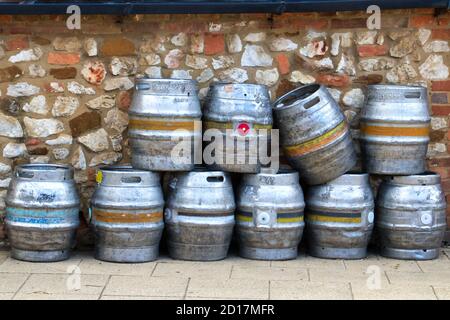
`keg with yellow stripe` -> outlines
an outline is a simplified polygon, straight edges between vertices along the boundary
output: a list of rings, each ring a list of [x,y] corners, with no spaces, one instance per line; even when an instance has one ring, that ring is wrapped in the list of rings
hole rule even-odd
[[[388,176],[383,179],[377,195],[376,206],[376,219],[375,226],[380,237],[381,255],[391,258],[417,260],[424,260],[435,259],[439,257],[440,248],[447,228],[446,217],[446,204],[445,195],[442,189],[440,175],[433,172],[426,172],[421,174],[405,176]]]
[[[213,168],[230,172],[251,173],[259,172],[260,166],[270,166],[272,117],[268,88],[264,85],[248,84],[214,83],[210,88],[205,102],[203,127],[205,144],[204,153],[204,162]]]
[[[349,129],[344,116],[338,106],[325,87],[317,84],[313,84],[297,88],[282,96],[274,102],[273,106],[275,122],[280,134],[280,142],[286,157],[292,167],[299,171],[301,179],[311,185],[322,184],[338,177],[354,167],[356,163],[356,156]]]
[[[364,173],[347,173],[325,184],[308,187],[305,198],[306,202],[305,216],[306,224],[305,233],[308,245],[308,250],[311,255],[322,258],[341,259],[361,259],[366,257],[368,244],[371,236],[374,224],[374,201],[369,181],[369,175]]]
[[[363,164],[369,173],[376,174],[408,175],[424,172],[426,167],[425,159],[429,138],[430,117],[428,108],[426,88],[417,86],[389,85],[370,85],[368,89],[368,96],[367,103],[361,112],[360,131],[360,141],[363,158]]]
[[[279,260],[296,259],[298,252],[298,246],[302,237],[304,226],[304,218],[303,213],[305,205],[298,173],[294,171],[282,170],[276,174],[263,169],[264,172],[257,174],[247,174],[243,176],[237,195],[236,228],[240,255],[245,258],[261,260]]]
[[[91,199],[91,222],[95,235],[95,257],[100,260],[116,262],[142,262],[155,260],[158,256],[159,250],[159,245],[164,225],[163,218],[163,210],[164,202],[158,173],[133,169],[129,166],[112,166],[99,169],[97,173],[97,187]]]
[[[197,94],[197,87],[196,82],[192,80],[140,78],[136,80],[135,90],[129,112],[129,128],[128,133],[131,150],[132,164],[134,168],[156,171],[188,171],[193,169],[196,159],[201,164],[201,144],[202,140],[201,111],[200,104]]]
[[[227,254],[230,244],[235,223],[235,202],[231,179],[228,173],[221,171],[209,171],[203,168],[197,168],[191,172],[173,174],[169,182],[167,204],[165,210],[165,218],[168,246],[170,256],[175,259],[199,261],[208,261],[224,259]]]

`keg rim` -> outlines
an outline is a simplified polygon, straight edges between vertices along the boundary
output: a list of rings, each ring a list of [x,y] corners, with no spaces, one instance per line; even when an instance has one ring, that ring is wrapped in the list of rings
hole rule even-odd
[[[275,186],[282,185],[290,185],[295,184],[300,186],[300,176],[298,171],[289,169],[281,169],[275,173],[268,173],[264,172],[249,174],[244,174],[242,178],[241,183],[243,184],[247,183],[251,185],[271,185]],[[268,183],[262,179],[259,179],[262,177],[274,178],[278,183]]]
[[[136,81],[146,81],[165,82],[178,82],[180,83],[185,82],[189,83],[189,82],[197,85],[199,83],[194,79],[181,79],[163,78],[153,78],[145,76],[144,77],[138,78],[136,78]]]
[[[397,176],[390,175],[383,178],[388,183],[394,183],[410,185],[431,185],[440,184],[441,178],[439,174],[435,172],[431,171],[424,171],[426,172],[411,175]]]
[[[416,90],[420,89],[422,90],[426,90],[426,88],[422,86],[418,85],[411,85],[391,84],[374,84],[366,86],[369,89],[384,89],[382,90],[389,89],[397,89],[412,90]]]
[[[257,95],[260,99],[268,101],[267,105],[270,110],[270,98],[269,87],[263,84],[247,83],[237,83],[217,81],[210,84],[208,93],[205,98],[206,100],[210,100],[214,98],[223,99],[238,100],[253,101],[254,99],[251,95]],[[228,92],[223,88],[228,87],[241,88],[241,92],[244,95],[229,97],[229,96],[240,92],[234,89]]]
[[[21,169],[34,170],[38,171],[51,169],[58,170],[60,169],[65,170],[69,170],[73,168],[71,165],[67,164],[63,164],[43,163],[30,163],[28,164],[23,164],[16,166],[17,169]]]
[[[299,104],[299,103],[308,101],[313,99],[324,87],[323,85],[316,83],[305,85],[296,88],[286,93],[280,97],[275,100],[272,104],[272,109],[275,111],[288,109],[293,107]],[[300,98],[296,99],[294,103],[286,104],[280,103],[286,99],[293,94],[303,90],[307,90],[310,89],[313,91],[306,92],[307,96],[301,96]]]
[[[131,166],[131,164],[125,164],[121,165],[107,165],[98,167],[98,170],[114,173],[126,173],[130,172],[135,173],[140,173],[145,174],[149,172],[155,173],[157,172],[143,170],[141,169],[136,169]]]
[[[29,179],[39,181],[57,181],[72,180],[73,178],[74,171],[72,166],[67,164],[38,163],[32,163],[30,164],[25,164],[16,166],[15,171],[15,177],[19,179]]]
[[[326,184],[360,184],[369,183],[369,173],[356,170],[350,170],[338,177],[324,184]]]
[[[154,186],[159,185],[160,181],[160,177],[158,172],[152,171],[148,171],[139,169],[135,169],[130,165],[127,164],[123,165],[110,165],[99,167],[97,170],[97,183],[104,185],[113,186],[133,186],[137,185],[146,186]],[[131,178],[135,178],[137,179],[127,182],[125,181]],[[100,171],[101,173],[100,177],[99,175]]]

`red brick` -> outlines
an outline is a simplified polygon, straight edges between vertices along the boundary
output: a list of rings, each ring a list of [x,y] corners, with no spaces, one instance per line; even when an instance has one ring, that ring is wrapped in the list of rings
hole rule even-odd
[[[328,23],[329,23],[327,19],[297,19],[299,20],[289,21],[285,21],[284,26],[285,27],[296,29],[311,29],[320,30],[328,28]]]
[[[434,8],[417,8],[412,10],[414,11],[412,12],[419,14],[433,14],[434,12]]]
[[[450,30],[448,29],[433,29],[432,32],[432,39],[450,40]]]
[[[409,22],[409,27],[416,28],[426,27],[431,26],[433,25],[435,21],[435,17],[432,15],[422,15],[418,16],[414,16],[410,17]]]
[[[13,20],[13,16],[11,15],[0,15],[0,23],[2,24],[7,23],[11,23]]]
[[[26,146],[35,146],[40,144],[43,142],[39,139],[35,138],[29,138],[31,139],[27,139],[25,143]]]
[[[444,192],[446,194],[450,193],[450,179],[442,179],[441,181],[441,185]]]
[[[444,156],[442,157],[429,159],[428,161],[428,165],[432,171],[435,167],[450,167],[450,156]]]
[[[135,53],[135,47],[134,43],[129,40],[125,38],[111,38],[113,39],[109,39],[105,40],[101,46],[100,51],[103,56],[123,56],[134,55]]]
[[[432,85],[431,87],[432,91],[450,91],[450,80],[443,80],[441,81],[432,81]]]
[[[388,51],[388,47],[385,45],[360,45],[362,46],[358,46],[357,50],[360,57],[365,57],[380,56],[385,55]]]
[[[276,59],[278,64],[278,68],[281,75],[284,75],[289,73],[290,71],[290,65],[289,60],[286,54],[281,53],[276,56]]]
[[[432,115],[437,116],[446,116],[450,115],[450,105],[432,105],[431,112],[432,110]]]
[[[348,75],[328,74],[321,74],[316,77],[316,81],[319,83],[330,86],[335,87],[344,87],[349,85],[350,81],[350,79]]]
[[[365,18],[358,18],[356,19],[332,19],[331,22],[331,28],[337,28],[335,29],[344,28],[366,28],[367,26],[367,19]]]
[[[19,50],[25,49],[29,47],[29,43],[28,38],[27,36],[15,36],[17,37],[10,38],[5,41],[5,46],[6,50],[10,51]]]
[[[116,106],[124,111],[128,111],[129,108],[131,104],[131,95],[129,91],[120,91],[116,96]]]
[[[80,54],[74,53],[65,53],[49,52],[48,57],[48,63],[50,64],[69,65],[76,64],[80,62]]]
[[[433,166],[432,171],[440,175],[441,179],[447,179],[449,177],[448,173],[448,169],[444,167],[434,167]]]
[[[225,43],[223,34],[205,34],[204,39],[204,53],[207,55],[212,55],[216,54],[223,53],[225,49]]]

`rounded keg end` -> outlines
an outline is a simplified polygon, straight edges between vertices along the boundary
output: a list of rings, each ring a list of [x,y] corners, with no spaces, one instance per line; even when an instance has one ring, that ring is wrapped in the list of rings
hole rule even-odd
[[[240,246],[239,255],[244,258],[255,260],[292,260],[297,258],[298,254],[298,247],[284,248],[277,248],[273,249],[248,247],[244,246]]]
[[[159,245],[155,245],[153,246],[137,248],[121,248],[101,247],[97,246],[95,249],[95,259],[108,262],[121,263],[142,263],[154,261],[158,259],[159,255]]]
[[[71,251],[67,249],[65,250],[44,251],[40,251],[24,250],[15,248],[11,248],[11,257],[17,260],[25,261],[30,262],[54,262],[63,261],[69,259]]]
[[[201,245],[185,244],[168,242],[168,249],[169,255],[172,259],[176,260],[195,261],[217,261],[225,259],[227,256],[229,247],[229,243],[221,245]]]
[[[426,249],[400,249],[396,248],[382,247],[380,252],[381,256],[389,258],[404,260],[431,260],[439,258],[439,254],[440,248]]]
[[[335,248],[316,246],[308,246],[308,254],[314,257],[328,259],[337,259],[354,260],[363,259],[367,257],[367,247],[359,248]]]

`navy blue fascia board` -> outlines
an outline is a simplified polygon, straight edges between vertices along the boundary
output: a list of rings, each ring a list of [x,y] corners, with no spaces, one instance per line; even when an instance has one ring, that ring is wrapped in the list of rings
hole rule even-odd
[[[52,1],[34,1],[6,2],[0,2],[0,14],[65,14],[68,6],[75,4],[79,6],[83,14],[111,14],[115,15],[138,14],[155,14],[212,13],[272,13],[324,11],[322,12],[364,10],[371,5],[377,5],[382,9],[417,8],[450,8],[450,0],[333,0],[252,0],[248,1],[238,0],[189,0],[169,1],[153,0],[131,1]]]

